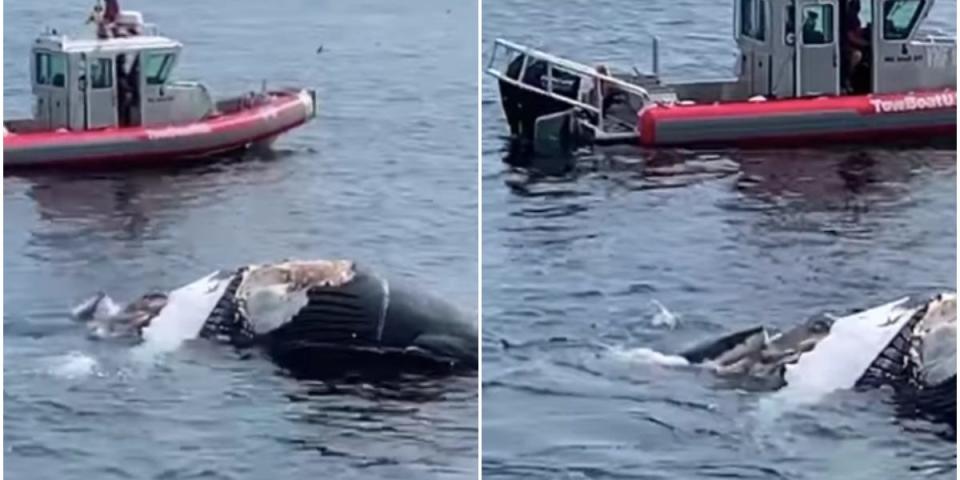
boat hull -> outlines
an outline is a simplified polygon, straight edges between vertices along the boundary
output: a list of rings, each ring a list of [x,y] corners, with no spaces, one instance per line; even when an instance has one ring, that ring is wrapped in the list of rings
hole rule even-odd
[[[734,102],[698,105],[655,106],[638,112],[637,132],[640,144],[646,147],[700,147],[711,146],[762,147],[815,146],[827,143],[931,143],[943,139],[956,139],[956,93],[954,89],[894,94],[827,97],[747,102]]]
[[[150,164],[203,159],[246,148],[252,145],[270,141],[283,133],[303,124],[315,115],[315,101],[311,91],[302,90],[290,92],[277,92],[269,94],[269,100],[259,105],[190,124],[156,127],[110,128],[96,131],[78,132],[66,131],[4,134],[4,167],[14,169],[37,167],[90,167],[107,165],[132,167]]]

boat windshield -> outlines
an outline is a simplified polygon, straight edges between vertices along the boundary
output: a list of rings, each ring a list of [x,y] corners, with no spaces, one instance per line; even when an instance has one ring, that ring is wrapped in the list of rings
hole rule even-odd
[[[149,54],[146,58],[145,69],[146,83],[149,85],[161,85],[165,83],[172,69],[174,61],[174,54],[170,53],[162,54]]]
[[[59,53],[38,52],[35,59],[36,79],[36,84],[57,87],[65,87],[66,79],[66,59],[64,55]]]
[[[883,10],[884,18],[884,39],[889,40],[904,40],[908,38],[919,18],[924,6],[925,0],[885,0]]]
[[[741,0],[740,7],[740,32],[743,36],[757,40],[762,42],[765,41],[766,19],[766,2],[763,0]]]

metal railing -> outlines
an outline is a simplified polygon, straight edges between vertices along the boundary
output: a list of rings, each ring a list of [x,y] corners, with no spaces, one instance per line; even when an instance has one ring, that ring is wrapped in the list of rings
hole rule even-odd
[[[956,37],[953,37],[945,35],[927,35],[916,40],[911,43],[918,44],[923,44],[946,45],[956,45]]]
[[[646,103],[650,102],[650,94],[645,88],[599,72],[595,68],[502,39],[496,39],[486,70],[487,73],[501,81],[521,89],[542,95],[597,115],[598,129],[604,130],[604,120],[603,109],[604,95],[608,88],[597,88],[596,105],[583,102],[581,98],[572,98],[556,93],[554,86],[554,72],[558,71],[591,80],[593,85],[615,86],[617,90],[639,97]],[[531,60],[544,62],[547,66],[546,75],[546,86],[534,85],[523,82],[526,72]],[[508,65],[514,61],[519,54],[523,56],[522,67],[514,79],[496,67],[498,55],[501,51],[508,56]],[[653,56],[652,63],[655,75],[659,75],[659,42],[654,36],[653,43]]]

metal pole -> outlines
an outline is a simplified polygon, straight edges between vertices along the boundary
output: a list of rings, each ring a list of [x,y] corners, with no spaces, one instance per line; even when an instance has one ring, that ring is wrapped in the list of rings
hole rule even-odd
[[[599,76],[594,76],[597,93],[598,128],[602,133],[604,130],[604,122],[603,99],[605,94],[606,86],[603,80]]]
[[[553,66],[551,63],[547,63],[547,90],[549,93],[553,93]]]
[[[659,47],[659,40],[657,36],[654,35],[652,45],[652,52],[653,60],[652,58],[653,65],[652,69],[654,74],[658,80],[660,76]]]

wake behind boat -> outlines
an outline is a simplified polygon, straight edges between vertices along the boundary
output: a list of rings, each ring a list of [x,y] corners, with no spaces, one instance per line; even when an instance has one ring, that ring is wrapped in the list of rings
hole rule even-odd
[[[36,38],[31,53],[31,79],[34,102],[34,118],[6,120],[4,124],[4,167],[78,166],[87,167],[107,164],[131,167],[151,163],[203,159],[256,146],[268,146],[280,135],[308,121],[316,115],[316,93],[310,89],[265,90],[215,101],[204,84],[197,82],[174,81],[171,76],[184,46],[178,41],[159,35],[154,26],[145,23],[140,12],[120,11],[116,0],[108,2],[105,10],[98,4],[91,18],[97,29],[95,38],[72,38],[52,30]]]

